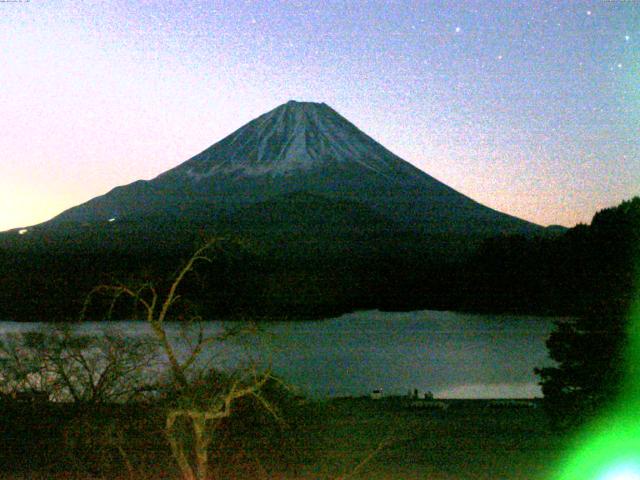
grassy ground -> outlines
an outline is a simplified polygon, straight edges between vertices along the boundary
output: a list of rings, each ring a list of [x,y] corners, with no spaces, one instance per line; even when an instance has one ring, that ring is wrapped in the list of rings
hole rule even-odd
[[[297,477],[282,478],[336,478],[349,473],[348,478],[369,479],[401,479],[405,480],[420,479],[458,480],[465,479],[516,479],[533,480],[549,478],[562,447],[562,440],[548,429],[544,413],[538,408],[510,407],[493,408],[486,402],[451,402],[447,411],[431,411],[407,408],[406,404],[398,400],[343,399],[332,401],[324,405],[324,415],[320,414],[311,434],[319,438],[320,455],[309,455],[317,460],[300,468]]]
[[[562,439],[549,429],[542,409],[511,406],[496,408],[483,401],[449,401],[447,411],[410,408],[405,400],[392,398],[376,400],[354,398],[308,403],[290,416],[290,429],[285,431],[269,430],[243,416],[243,425],[231,424],[217,432],[217,438],[227,451],[212,452],[212,478],[241,479],[319,480],[323,479],[414,480],[510,479],[535,480],[549,479],[562,449]],[[132,479],[126,469],[111,465],[108,470],[75,469],[73,473],[64,472],[65,468],[47,469],[46,474],[32,463],[38,455],[46,453],[44,448],[33,444],[30,438],[35,432],[32,425],[27,427],[21,419],[14,424],[25,426],[20,432],[14,430],[21,440],[23,454],[9,455],[5,449],[1,472],[13,472],[0,474],[1,479]],[[178,477],[161,431],[127,443],[136,467],[135,478],[140,480]],[[47,456],[53,460],[66,454],[57,441],[52,441]],[[106,462],[120,462],[116,451]],[[12,435],[5,428],[5,448]],[[136,417],[132,414],[126,414],[127,426]],[[52,433],[56,426],[50,423],[45,430]],[[90,453],[96,453],[97,446],[89,445]],[[17,460],[23,465],[15,470]],[[59,423],[65,423],[59,413]]]

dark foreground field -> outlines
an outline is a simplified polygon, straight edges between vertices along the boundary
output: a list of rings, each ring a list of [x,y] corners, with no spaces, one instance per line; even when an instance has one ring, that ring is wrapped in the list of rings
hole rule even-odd
[[[496,406],[484,401],[449,401],[447,410],[410,408],[405,400],[393,399],[372,400],[364,398],[307,403],[289,410],[288,426],[271,425],[267,417],[245,414],[241,420],[220,427],[212,456],[211,478],[238,479],[448,479],[519,479],[532,480],[549,478],[562,449],[562,440],[548,428],[542,409],[513,405]],[[11,479],[57,478],[76,479],[174,479],[179,477],[162,433],[161,416],[152,408],[112,408],[99,414],[65,411],[57,407],[5,406],[2,413],[2,478]]]
[[[375,479],[548,479],[559,453],[561,441],[548,428],[542,409],[517,406],[491,406],[487,401],[447,402],[449,408],[445,411],[407,408],[394,400],[349,399],[332,401],[326,405],[328,416],[325,422],[317,423],[316,428],[322,439],[322,452],[315,464],[306,465],[300,478],[337,478],[346,473],[348,478]],[[375,451],[375,455],[366,461],[367,456]]]

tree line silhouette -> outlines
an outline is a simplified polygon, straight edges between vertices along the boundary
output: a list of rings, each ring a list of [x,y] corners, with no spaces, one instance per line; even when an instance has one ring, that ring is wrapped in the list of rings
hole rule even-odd
[[[583,308],[579,316],[563,322],[559,322],[547,342],[550,356],[557,362],[556,366],[537,369],[545,399],[545,406],[554,426],[561,428],[573,428],[591,419],[618,400],[622,392],[630,327],[633,303],[640,298],[640,198],[635,198],[615,207],[596,213],[590,227],[582,227],[574,234],[582,248],[578,253],[586,259],[589,277],[580,279],[584,282]]]
[[[604,310],[611,313],[624,311],[633,293],[634,275],[631,265],[638,249],[638,197],[597,213],[589,226],[581,224],[567,230],[534,237],[507,235],[486,239],[428,237],[412,232],[392,235],[381,229],[365,236],[339,230],[325,231],[319,229],[306,236],[304,230],[293,236],[264,235],[260,238],[228,235],[227,249],[211,264],[199,266],[196,278],[184,286],[210,318],[250,315],[254,317],[319,318],[359,309],[407,310],[432,309],[559,315],[583,315]],[[175,232],[165,241],[102,247],[91,241],[42,241],[29,247],[0,242],[0,318],[7,320],[65,321],[77,319],[86,296],[95,284],[121,282],[131,278],[146,278],[162,285],[199,242],[202,233],[192,231],[187,226],[175,226]],[[132,312],[122,310],[123,318]]]

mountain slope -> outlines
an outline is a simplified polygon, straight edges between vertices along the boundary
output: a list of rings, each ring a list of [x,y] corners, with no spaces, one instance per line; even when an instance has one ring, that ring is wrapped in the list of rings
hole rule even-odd
[[[507,232],[538,232],[538,226],[488,208],[459,193],[403,160],[376,142],[325,104],[290,101],[259,117],[189,160],[149,181],[139,181],[115,189],[110,192],[64,212],[45,225],[53,226],[71,223],[104,222],[112,218],[143,219],[160,214],[177,217],[188,215],[196,222],[210,222],[222,214],[226,215],[246,205],[297,192],[316,194],[335,201],[347,200],[361,203],[383,216],[406,227],[433,234],[438,233],[470,234],[483,236]]]

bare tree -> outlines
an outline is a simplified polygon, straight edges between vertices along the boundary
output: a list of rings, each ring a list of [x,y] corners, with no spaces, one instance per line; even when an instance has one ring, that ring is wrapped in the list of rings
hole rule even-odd
[[[193,272],[196,262],[211,262],[209,252],[220,245],[220,239],[212,239],[198,249],[177,273],[166,293],[162,293],[151,283],[145,283],[135,288],[127,285],[101,285],[94,288],[86,300],[85,311],[93,295],[102,294],[111,298],[111,310],[120,297],[129,297],[142,307],[146,320],[168,361],[170,377],[170,388],[173,396],[167,409],[165,429],[172,453],[179,467],[184,480],[203,480],[208,479],[209,451],[213,430],[221,420],[230,416],[237,401],[244,397],[253,397],[279,420],[280,416],[272,404],[263,397],[261,390],[269,380],[275,379],[269,368],[259,372],[255,366],[234,375],[224,374],[214,369],[203,369],[200,362],[207,347],[224,341],[232,335],[237,335],[237,331],[209,335],[205,334],[201,317],[192,314],[185,320],[194,334],[194,339],[186,353],[181,353],[167,333],[166,323],[170,317],[171,310],[181,298],[178,290],[187,275]],[[185,428],[189,434],[184,436]]]
[[[0,340],[0,388],[4,394],[15,397],[24,394],[45,394],[48,399],[54,401],[68,401],[88,403],[126,402],[135,396],[144,371],[156,355],[156,348],[148,338],[128,338],[114,328],[95,334],[76,334],[70,326],[43,327],[39,330],[9,334]]]

